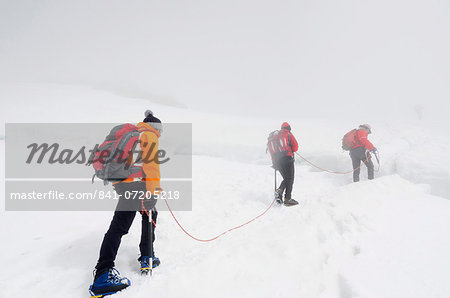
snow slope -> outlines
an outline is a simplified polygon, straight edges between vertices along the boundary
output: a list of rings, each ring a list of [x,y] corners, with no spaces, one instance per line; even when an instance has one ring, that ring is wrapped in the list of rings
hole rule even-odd
[[[123,238],[116,265],[120,272],[132,280],[132,286],[116,297],[308,297],[406,297],[448,297],[450,288],[446,279],[450,274],[450,258],[446,255],[450,249],[450,200],[430,194],[440,192],[448,198],[450,191],[444,180],[436,182],[437,177],[448,177],[448,157],[443,155],[450,147],[445,141],[437,148],[431,145],[441,139],[440,134],[426,127],[392,125],[376,123],[372,139],[382,153],[383,163],[376,180],[351,184],[349,175],[332,175],[318,171],[297,160],[294,196],[301,202],[301,206],[289,208],[274,207],[262,218],[213,242],[201,243],[193,241],[180,230],[166,211],[160,213],[155,250],[163,262],[152,278],[141,277],[137,270],[138,245],[140,234],[139,220],[135,221],[129,234]],[[8,85],[0,86],[2,105],[0,117],[5,122],[120,122],[141,120],[144,109],[151,107],[164,122],[194,122],[193,188],[194,198],[192,212],[175,212],[184,227],[199,238],[209,238],[258,214],[270,204],[273,187],[273,172],[269,166],[264,146],[267,133],[277,127],[282,119],[243,118],[230,115],[212,115],[184,108],[155,104],[146,99],[127,98],[100,90],[78,86],[60,85]],[[0,237],[4,240],[0,249],[0,297],[46,297],[50,296],[87,297],[87,289],[92,280],[91,274],[97,258],[100,244],[112,216],[111,212],[5,212],[0,212]],[[338,122],[333,126],[314,119],[290,119],[305,156],[325,167],[338,170],[348,170],[350,164],[348,156],[339,150],[340,136],[357,123]],[[4,166],[4,140],[0,140],[1,158]],[[121,107],[125,101],[131,106],[126,111]],[[420,141],[425,134],[429,142]],[[107,102],[108,108],[98,112]]]

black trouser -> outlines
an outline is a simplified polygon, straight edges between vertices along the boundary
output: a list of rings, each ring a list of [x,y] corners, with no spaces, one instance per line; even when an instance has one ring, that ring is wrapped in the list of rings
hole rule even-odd
[[[293,157],[288,156],[281,158],[277,163],[276,167],[278,171],[279,171],[283,178],[283,180],[280,185],[279,189],[281,194],[285,191],[285,199],[291,199],[291,195],[293,187],[295,172],[294,161]]]
[[[359,180],[361,162],[364,162],[368,170],[368,179],[374,179],[374,165],[371,159],[370,153],[366,153],[366,149],[363,147],[359,147],[352,149],[350,152],[350,156],[352,160],[353,170],[354,168],[353,177],[353,181],[357,183],[360,179]]]
[[[146,191],[145,182],[133,182],[129,183],[119,183],[114,186],[117,193],[120,197],[119,202],[108,230],[105,235],[101,246],[99,259],[96,266],[96,277],[103,273],[114,266],[114,262],[120,245],[122,236],[128,233],[136,214],[137,209],[134,211],[118,211],[120,205],[124,199],[124,193],[128,191]],[[153,225],[153,229],[150,228],[149,219],[148,215],[144,212],[140,212],[142,216],[142,229],[141,233],[140,250],[141,256],[150,256],[150,253],[153,252],[153,243],[155,239],[154,229],[157,226]],[[156,223],[158,213],[154,207],[152,214],[152,218],[154,223]],[[152,231],[152,243],[150,243],[150,230]],[[136,204],[136,208],[138,208],[139,204]]]

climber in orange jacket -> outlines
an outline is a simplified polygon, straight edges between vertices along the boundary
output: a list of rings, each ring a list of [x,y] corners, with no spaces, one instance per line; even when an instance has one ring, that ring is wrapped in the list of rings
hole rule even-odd
[[[131,284],[128,279],[119,276],[117,270],[114,269],[114,263],[120,244],[122,236],[127,234],[136,215],[136,211],[140,211],[142,218],[142,228],[140,244],[140,254],[139,260],[141,268],[141,273],[146,273],[153,268],[160,265],[160,260],[154,255],[153,244],[155,238],[154,229],[156,226],[157,217],[158,213],[155,207],[156,201],[155,197],[160,190],[160,171],[158,159],[159,138],[162,131],[162,126],[161,122],[158,118],[154,117],[152,111],[146,110],[144,121],[137,124],[139,134],[140,153],[135,159],[131,154],[126,162],[131,165],[138,167],[142,167],[142,174],[138,177],[134,174],[124,180],[113,183],[114,188],[120,198],[115,212],[109,228],[105,235],[101,245],[99,258],[96,266],[94,281],[89,290],[95,295],[100,295],[106,293],[114,293],[127,287]],[[119,205],[126,202],[138,205],[132,211],[120,210]],[[145,200],[133,201],[127,199],[134,194],[140,196],[145,194]],[[149,212],[152,218],[152,224],[150,224]]]

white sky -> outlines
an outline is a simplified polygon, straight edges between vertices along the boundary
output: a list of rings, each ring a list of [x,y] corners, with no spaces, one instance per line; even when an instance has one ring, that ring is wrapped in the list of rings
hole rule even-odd
[[[450,104],[450,0],[420,0],[338,1],[334,0],[272,1],[256,0],[136,1],[86,0],[76,1],[0,0],[0,81],[28,81],[84,84],[134,96],[148,96],[164,98],[198,109],[230,113],[271,115],[280,112],[292,115],[313,116],[333,115],[348,112],[357,113],[369,107],[378,113],[388,110],[394,115],[412,111],[415,105],[420,104],[437,115],[446,115]]]

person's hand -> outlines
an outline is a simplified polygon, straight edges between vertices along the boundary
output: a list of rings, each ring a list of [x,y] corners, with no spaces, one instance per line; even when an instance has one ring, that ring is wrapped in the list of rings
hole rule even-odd
[[[378,152],[376,148],[374,146],[373,150],[370,151],[374,154],[378,154],[376,153]]]
[[[143,198],[142,199],[142,210],[143,212],[148,211],[153,209],[157,202],[155,196],[151,195],[153,196],[146,196]]]

